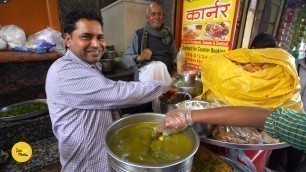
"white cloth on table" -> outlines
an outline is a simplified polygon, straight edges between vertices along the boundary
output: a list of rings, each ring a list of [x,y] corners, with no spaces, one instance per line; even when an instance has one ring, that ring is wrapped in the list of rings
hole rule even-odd
[[[157,61],[153,61],[144,66],[139,69],[138,68],[139,74],[139,80],[142,82],[156,80],[165,82],[168,85],[170,85],[172,81],[171,77],[168,71],[166,66],[163,62]]]

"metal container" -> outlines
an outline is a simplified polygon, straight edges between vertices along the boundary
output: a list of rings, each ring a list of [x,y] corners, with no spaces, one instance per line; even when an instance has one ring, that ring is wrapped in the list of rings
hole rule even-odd
[[[0,116],[0,121],[15,121],[32,118],[35,117],[45,114],[48,114],[48,107],[44,108],[46,109],[43,109],[27,113],[23,114],[20,114],[16,116],[4,117]],[[15,108],[17,108],[24,105],[34,103],[38,103],[38,102],[47,104],[47,103],[46,99],[33,99],[35,100],[30,100],[17,103],[4,107],[0,109],[0,112],[6,112]]]
[[[199,137],[191,127],[189,127],[183,131],[191,140],[194,146],[193,149],[188,156],[183,159],[179,160],[163,165],[156,165],[152,166],[139,164],[128,162],[122,159],[113,153],[110,149],[109,142],[111,137],[119,130],[129,125],[142,122],[159,122],[163,119],[164,115],[156,113],[140,113],[138,114],[134,114],[120,119],[116,121],[110,126],[108,128],[105,133],[103,137],[106,149],[108,153],[108,160],[110,167],[112,171],[121,172],[187,172],[191,171],[193,159],[193,157],[197,150],[199,146]]]
[[[196,73],[192,74],[187,74],[179,73],[179,75],[178,73],[179,77],[184,84],[183,86],[186,87],[194,87],[195,85],[195,80],[197,75]]]
[[[202,94],[203,86],[203,85],[199,77],[200,77],[200,73],[189,74],[185,74],[182,73],[178,74],[179,78],[178,78],[171,83],[172,86],[178,88],[178,89],[180,92],[184,92],[189,93],[192,97],[193,98]]]
[[[179,92],[178,92],[175,97],[170,100],[167,96],[163,95],[159,97],[160,105],[160,109],[161,113],[167,114],[166,113],[171,110],[176,109],[176,107],[175,105],[180,102],[187,100],[191,100],[192,98],[192,97],[189,93]]]
[[[202,142],[212,145],[218,146],[220,147],[236,149],[249,150],[271,150],[285,148],[291,146],[285,142],[276,143],[272,143],[254,144],[245,144],[231,143],[217,140],[210,138],[206,138],[202,137],[204,138],[200,138]]]
[[[103,55],[102,59],[113,59],[117,57],[117,55],[116,51],[105,51],[104,55]]]
[[[192,97],[193,98],[197,96],[197,91],[196,87],[178,87],[178,91],[181,92],[190,94]]]
[[[113,59],[100,59],[100,63],[102,64],[102,72],[112,72],[115,68],[115,60]]]

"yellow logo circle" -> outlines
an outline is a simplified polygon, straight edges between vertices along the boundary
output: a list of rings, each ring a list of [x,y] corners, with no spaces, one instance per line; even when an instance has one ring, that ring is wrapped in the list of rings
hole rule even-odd
[[[29,160],[31,158],[32,154],[32,149],[30,145],[28,143],[24,142],[20,142],[16,143],[13,147],[11,152],[14,159],[18,162],[25,162]]]

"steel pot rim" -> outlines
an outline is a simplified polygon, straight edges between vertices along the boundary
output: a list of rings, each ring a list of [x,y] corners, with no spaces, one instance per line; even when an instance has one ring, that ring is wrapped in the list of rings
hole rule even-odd
[[[107,135],[113,126],[129,118],[134,118],[138,116],[145,116],[152,115],[162,117],[166,116],[164,114],[156,113],[137,113],[139,114],[134,114],[131,116],[127,116],[120,119],[114,122],[108,127],[103,135],[103,141],[108,154],[110,154],[112,158],[117,159],[115,160],[119,161],[124,164],[128,164],[138,168],[146,168],[155,169],[171,167],[182,163],[189,159],[193,157],[198,149],[200,144],[200,140],[198,135],[191,126],[189,126],[183,131],[186,132],[187,130],[191,132],[195,138],[194,148],[193,149],[191,153],[186,157],[182,159],[175,161],[174,161],[170,164],[158,165],[160,166],[154,165],[144,165],[136,163],[130,162],[125,161],[123,160],[112,152],[107,143],[106,140]],[[144,122],[150,122],[148,121],[141,121]],[[140,122],[136,122],[133,124],[138,123]]]

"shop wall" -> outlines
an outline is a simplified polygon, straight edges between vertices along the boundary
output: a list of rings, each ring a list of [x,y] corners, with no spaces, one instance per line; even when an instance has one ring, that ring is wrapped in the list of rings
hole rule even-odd
[[[49,57],[48,53],[39,54],[31,53],[23,53],[11,51],[0,51],[0,108],[5,106],[23,101],[42,98],[46,98],[45,91],[45,79],[48,69],[54,60],[45,60]],[[16,25],[25,31],[26,37],[48,27],[50,27],[61,32],[61,27],[59,14],[58,1],[56,0],[28,0],[24,1],[20,0],[12,0],[7,3],[0,3],[0,25],[4,26],[9,25]],[[38,61],[30,60],[30,63],[24,59],[35,59],[39,56],[44,61]],[[53,53],[56,58],[58,57],[57,53]],[[16,61],[12,59],[18,59]]]
[[[61,24],[63,25],[63,20],[68,13],[73,9],[78,8],[86,8],[91,9],[97,13],[98,14],[100,14],[100,10],[104,4],[105,5],[106,5],[104,1],[105,0],[58,0],[59,2],[60,16],[62,20]],[[108,3],[110,2],[108,1],[107,1]]]
[[[25,31],[26,35],[29,35],[37,32],[47,27],[51,27],[56,30],[61,31],[60,21],[59,18],[58,5],[57,0],[29,0],[25,1],[19,0],[13,0],[6,3],[0,4],[0,26],[11,25],[15,25],[21,28]]]
[[[100,10],[117,1],[118,0],[57,0],[59,1],[60,15],[61,18],[64,18],[71,9],[76,8],[88,8],[92,9],[98,13],[100,13]],[[164,14],[164,22],[173,32],[173,17],[174,7],[174,1],[176,0],[151,0],[152,1],[151,2],[155,1],[161,4]],[[150,0],[140,0],[149,2]]]
[[[103,18],[104,22],[104,31],[106,40],[108,45],[114,45],[115,49],[120,56],[120,52],[124,52],[129,43],[134,32],[138,29],[144,27],[146,20],[146,10],[150,2],[143,0],[119,0],[101,9],[101,14]],[[166,26],[173,30],[173,1],[157,1],[161,4],[164,15],[164,22]]]
[[[106,41],[108,45],[114,45],[116,51],[119,55],[122,52],[124,52],[129,43],[131,39],[132,34],[138,29],[143,27],[146,21],[146,10],[149,2],[141,0],[120,0],[106,7],[101,10],[101,15],[103,16],[104,24],[104,32]]]

